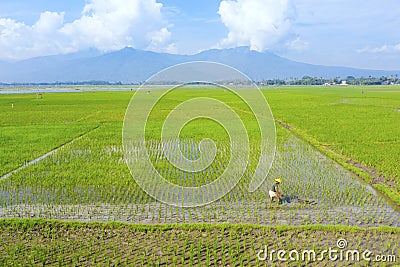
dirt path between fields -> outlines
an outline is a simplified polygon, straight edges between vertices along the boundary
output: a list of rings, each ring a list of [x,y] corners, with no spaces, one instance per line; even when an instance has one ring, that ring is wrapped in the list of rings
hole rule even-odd
[[[359,162],[353,159],[352,159],[344,161],[346,162],[346,163],[351,165],[373,177],[371,184],[380,183],[386,183],[391,181],[388,181],[384,180],[384,176],[378,173],[377,169],[373,167],[366,166]],[[276,119],[275,121],[281,125],[283,127],[287,129],[297,136],[298,136],[304,140],[304,137],[296,131],[293,131],[293,126]],[[335,152],[333,152],[337,155],[342,157],[344,156]],[[391,183],[390,186],[394,186]]]
[[[371,181],[367,184],[373,185],[374,184],[383,184],[389,186],[391,189],[396,187],[395,183],[391,180],[385,179],[385,177],[377,171],[377,169],[373,167],[367,166],[353,159],[347,160],[343,155],[336,152],[321,144],[320,145],[324,147],[326,151],[321,151],[321,149],[311,144],[307,139],[307,138],[297,131],[290,125],[281,121],[282,120],[275,119],[276,122],[284,128],[291,132],[291,133],[305,141],[312,146],[317,150],[322,152],[343,167],[348,170],[342,163],[329,156],[329,153],[332,153],[342,158],[343,162],[350,165],[367,174],[372,177]],[[398,204],[392,201],[396,205]],[[355,173],[350,170],[350,172]],[[366,182],[365,180],[360,178]]]
[[[12,175],[16,173],[29,166],[39,162],[51,155],[62,149],[66,146],[80,139],[95,130],[99,128],[100,127],[99,125],[81,134],[75,138],[59,146],[52,150],[37,158],[32,160],[13,170],[0,177],[0,181],[8,178]]]

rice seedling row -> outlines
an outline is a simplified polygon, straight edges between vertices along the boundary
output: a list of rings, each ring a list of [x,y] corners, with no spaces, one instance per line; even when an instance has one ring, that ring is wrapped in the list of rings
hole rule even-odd
[[[263,259],[264,255],[260,251],[266,248],[272,251],[286,246],[286,250],[296,250],[301,252],[304,248],[313,249],[319,257],[323,249],[330,247],[336,247],[336,240],[345,237],[349,248],[356,248],[360,251],[368,250],[373,251],[375,255],[391,256],[400,253],[399,236],[395,229],[361,229],[349,227],[324,227],[320,226],[305,228],[286,227],[286,228],[245,225],[184,225],[177,227],[155,225],[151,226],[81,223],[82,224],[52,221],[1,220],[0,225],[0,265],[30,265],[37,266],[46,265],[50,266],[69,265],[109,265],[194,266],[206,264],[210,266],[285,266],[296,266],[302,262],[295,259],[283,262],[276,259]],[[317,257],[307,262],[317,266],[334,266],[338,264],[370,264],[374,266],[389,266],[398,263],[398,259],[392,257],[390,262],[344,261],[332,261],[327,257],[319,261]],[[366,244],[365,240],[372,240]]]
[[[337,164],[277,124],[277,149],[273,166],[264,182],[257,191],[250,193],[248,188],[256,164],[261,154],[254,123],[246,108],[238,104],[237,112],[244,116],[246,127],[250,131],[251,151],[247,169],[235,188],[219,200],[208,205],[194,208],[180,208],[158,202],[143,191],[132,177],[127,167],[121,140],[122,117],[131,93],[96,93],[89,94],[45,95],[44,102],[36,101],[34,106],[28,96],[19,96],[14,99],[0,98],[0,104],[11,100],[24,109],[8,111],[3,104],[0,108],[1,130],[11,127],[21,135],[26,132],[27,140],[20,139],[15,151],[22,151],[18,157],[1,152],[0,159],[13,162],[27,161],[48,151],[92,128],[99,127],[75,142],[68,144],[43,160],[18,171],[0,182],[0,219],[0,254],[0,265],[129,265],[183,266],[203,264],[217,266],[264,266],[269,264],[258,259],[256,254],[265,244],[270,248],[282,246],[288,249],[313,248],[335,245],[336,239],[344,237],[357,248],[370,249],[377,253],[399,255],[399,235],[395,228],[369,229],[376,226],[399,227],[400,217],[398,209],[385,198]],[[146,145],[133,147],[130,160],[136,161],[135,154],[142,153],[145,147],[155,169],[170,182],[182,186],[199,186],[215,181],[227,166],[231,148],[223,131],[213,124],[213,131],[196,131],[212,124],[201,121],[183,129],[181,137],[162,141],[156,134],[167,111],[152,114],[155,123],[149,126]],[[385,182],[396,182],[395,163],[387,161],[387,154],[398,155],[391,150],[382,156],[382,164],[376,164],[376,157],[369,154],[363,159],[358,157],[365,147],[348,142],[353,134],[329,134],[319,127],[328,127],[325,121],[318,119],[313,109],[321,107],[315,103],[344,98],[341,91],[326,95],[321,89],[308,91],[301,90],[264,90],[277,117],[297,127],[303,126],[327,146],[349,156],[349,147],[354,147],[353,157],[386,173]],[[202,154],[205,161],[213,160],[210,166],[199,172],[182,171],[170,164],[164,153],[166,147],[171,154],[183,153],[177,164],[183,164],[184,158],[195,160]],[[315,205],[297,202],[269,205],[269,191],[274,179],[280,177],[283,181],[281,190],[294,199],[299,198],[315,201]],[[33,155],[26,142],[36,140],[28,130],[38,128],[48,129],[53,137],[33,144]],[[397,142],[393,135],[396,129],[384,130],[382,125],[377,123],[383,148],[389,143],[396,149]],[[78,224],[71,222],[37,221],[36,218],[89,222],[105,222],[114,221],[136,223],[115,228],[106,224]],[[216,143],[216,155],[199,149],[199,141],[209,133]],[[291,94],[299,94],[315,104],[307,108],[301,105],[291,110],[286,107],[294,101]],[[354,105],[367,105],[372,98],[366,101],[356,98],[348,110],[347,103],[339,104],[339,115],[344,117],[345,111],[359,112]],[[219,226],[195,227],[179,228],[182,223],[215,223]],[[248,223],[271,226],[227,226],[221,223]],[[174,94],[172,99],[166,99],[162,107],[172,107],[178,99]],[[223,91],[217,97],[232,103],[237,101]],[[381,104],[385,107],[397,104],[396,100],[383,99]],[[330,229],[319,225],[347,225],[352,227]],[[180,100],[192,97],[192,91],[183,91]],[[378,114],[382,109],[375,106],[372,113],[363,109],[366,114]],[[364,141],[369,144],[376,142],[369,133]],[[321,108],[327,121],[331,110]],[[384,123],[392,125],[394,117],[388,116]],[[17,167],[19,163],[3,168],[7,172]],[[284,230],[276,225],[300,226]],[[203,192],[201,199],[218,192]],[[9,139],[3,138],[4,146],[11,147]],[[312,265],[329,266],[330,262],[326,261]],[[149,183],[157,189],[157,185],[149,176]],[[290,265],[297,266],[305,262],[293,261]],[[310,230],[299,225],[315,225]],[[56,108],[60,117],[51,116]],[[210,93],[205,90],[198,93],[206,96]],[[30,220],[13,220],[13,218],[29,218]],[[159,224],[175,224],[165,228]],[[350,118],[348,124],[358,123]],[[48,128],[46,122],[57,126]],[[360,226],[367,229],[356,229],[352,226]],[[18,128],[26,123],[28,128]],[[163,194],[172,194],[167,189]],[[56,137],[64,133],[64,138]],[[338,122],[343,123],[343,117]]]
[[[141,223],[219,222],[243,222],[273,225],[278,224],[338,224],[368,226],[389,225],[398,227],[399,214],[369,187],[356,180],[352,175],[316,151],[311,147],[286,132],[281,133],[287,135],[285,141],[279,144],[274,164],[266,180],[256,192],[249,194],[247,187],[252,175],[251,169],[247,170],[237,186],[224,197],[211,205],[190,209],[173,207],[156,201],[139,188],[130,175],[125,165],[122,148],[115,145],[110,146],[97,139],[97,134],[101,132],[101,128],[73,143],[42,161],[21,171],[1,184],[1,217],[29,218],[33,217],[87,221],[91,220],[102,221],[114,220]],[[165,167],[167,162],[160,152],[161,145],[154,140],[148,144],[156,166],[162,166],[162,174],[173,182],[182,182],[186,185],[205,183],[218,177],[213,170],[207,169],[201,174],[182,173],[172,166]],[[275,177],[282,177],[284,181],[282,189],[287,195],[315,200],[317,205],[307,205],[296,203],[269,206],[268,191]],[[230,150],[222,145],[218,151],[221,155],[217,158],[210,168],[221,168]],[[188,147],[193,147],[193,141],[179,140]]]

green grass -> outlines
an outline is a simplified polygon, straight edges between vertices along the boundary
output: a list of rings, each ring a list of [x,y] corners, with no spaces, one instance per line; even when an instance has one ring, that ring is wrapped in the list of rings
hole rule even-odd
[[[290,249],[335,247],[337,238],[346,238],[351,248],[368,249],[378,254],[396,254],[399,258],[399,215],[390,208],[381,197],[376,196],[349,174],[277,124],[277,151],[274,165],[265,183],[255,192],[250,194],[247,190],[250,173],[246,172],[245,177],[234,190],[219,201],[207,206],[190,209],[173,207],[157,202],[142,191],[134,181],[125,163],[121,143],[122,123],[132,92],[89,92],[85,93],[49,93],[37,100],[35,94],[21,95],[0,95],[0,174],[6,173],[33,159],[67,143],[63,148],[41,161],[17,172],[0,182],[0,218],[50,218],[70,221],[35,219],[0,219],[0,266],[27,265],[151,265],[186,266],[204,264],[219,266],[265,266],[265,262],[257,261],[256,253],[266,244],[272,249]],[[377,170],[383,176],[378,180],[369,174],[364,177],[394,200],[398,199],[398,180],[399,137],[400,95],[395,87],[320,87],[276,87],[263,90],[277,119],[291,126],[292,131],[332,158],[361,175],[366,174],[347,162],[351,159]],[[151,114],[152,118],[146,129],[147,136],[156,144],[159,140],[161,126],[168,109],[183,100],[196,96],[211,96],[210,90],[184,90],[179,94],[172,94],[159,103],[158,110]],[[220,150],[224,151],[227,135],[223,128],[208,120],[196,120],[184,127],[180,137],[197,141],[205,137],[211,137],[218,141]],[[250,161],[251,171],[259,155],[259,150],[253,146],[259,139],[259,132],[247,106],[225,91],[219,91],[212,96],[232,105],[244,121],[253,143]],[[275,177],[283,178],[282,190],[288,194],[318,200],[315,206],[296,205],[290,206],[275,204],[268,210],[268,190]],[[167,165],[165,160],[153,154],[153,163],[174,182],[190,185],[194,182],[214,180],[227,156],[224,152],[217,157],[209,173],[214,171],[214,176],[206,177],[202,174],[191,180]],[[107,222],[83,223],[74,220]],[[333,263],[326,261],[321,263],[326,267]],[[307,263],[291,262],[295,266]]]
[[[307,140],[312,142],[322,150],[327,150],[330,155],[345,165],[354,161],[358,162],[368,168],[360,171],[362,176],[373,183],[382,183],[398,192],[400,191],[400,171],[398,162],[400,158],[400,110],[400,89],[396,86],[380,86],[378,87],[281,87],[267,88],[264,93],[268,100],[273,111],[275,118],[293,127],[292,131],[302,136]]]
[[[66,143],[104,123],[121,122],[124,114],[124,108],[128,103],[133,92],[122,92],[116,98],[114,94],[104,93],[97,93],[45,94],[43,99],[37,99],[35,94],[7,95],[0,96],[0,144],[2,148],[0,155],[0,175],[3,175],[22,165],[27,162],[36,158]]]
[[[109,222],[97,222],[65,221],[61,220],[36,218],[32,219],[22,219],[13,218],[9,219],[0,219],[0,227],[15,227],[27,230],[39,226],[53,225],[53,227],[64,227],[69,228],[92,227],[116,229],[121,228],[138,231],[165,231],[174,229],[177,230],[190,230],[195,229],[199,230],[224,229],[235,229],[235,230],[243,228],[252,229],[257,229],[261,228],[271,230],[273,229],[280,233],[297,229],[298,230],[309,230],[314,231],[318,230],[330,232],[361,232],[374,231],[391,234],[400,234],[400,228],[387,226],[371,227],[364,228],[355,226],[339,225],[299,225],[301,226],[286,225],[268,226],[256,224],[242,223],[230,224],[232,223],[205,223],[157,224],[133,224],[122,222],[111,221]]]
[[[386,195],[392,200],[393,200],[395,203],[400,204],[400,196],[399,192],[395,191],[395,189],[388,187],[382,184],[374,184],[373,186],[382,192]]]
[[[17,172],[7,179],[0,181],[0,211],[7,217],[35,217],[108,221],[112,220],[159,223],[182,222],[217,222],[222,221],[276,224],[282,221],[294,224],[346,224],[363,226],[398,225],[397,216],[380,197],[375,196],[349,174],[316,152],[309,146],[292,137],[290,133],[277,125],[277,151],[274,164],[266,180],[258,190],[250,195],[248,185],[259,156],[257,125],[247,106],[232,95],[222,90],[185,90],[169,95],[160,102],[152,114],[145,132],[154,144],[151,157],[156,168],[171,182],[187,186],[208,183],[222,173],[229,153],[225,131],[209,120],[195,120],[183,128],[180,137],[197,141],[205,137],[213,137],[218,143],[219,151],[215,160],[209,168],[197,174],[187,174],[172,167],[159,153],[158,145],[161,127],[168,110],[180,101],[196,96],[212,96],[233,106],[236,112],[242,117],[252,142],[249,168],[236,188],[222,199],[210,206],[189,210],[175,208],[157,203],[140,189],[132,177],[125,163],[121,144],[122,122],[132,92],[112,92],[45,94],[43,99],[36,99],[34,94],[1,96],[2,103],[16,102],[22,111],[15,114],[11,107],[3,107],[2,120],[14,121],[14,128],[27,137],[13,140],[17,145],[14,149],[22,154],[31,151],[27,140],[39,138],[37,154],[49,151],[45,146],[39,146],[40,142],[46,143],[50,148],[59,146],[59,141],[41,137],[38,132],[26,132],[24,126],[40,125],[50,133],[63,138],[68,131],[54,130],[53,125],[70,125],[72,139],[82,134],[73,127],[98,127],[41,161]],[[284,179],[282,189],[286,194],[315,199],[319,205],[312,207],[303,206],[283,207],[279,213],[266,209],[269,187],[276,176]],[[309,94],[323,94],[325,89],[290,89],[285,93],[278,91],[265,91],[278,115],[284,111],[273,105],[285,103],[282,94],[294,105],[290,90],[310,90]],[[47,124],[47,113],[51,114],[53,124]],[[319,210],[316,216],[304,215]],[[9,157],[9,153],[1,153],[3,158]],[[10,147],[12,143],[9,139],[5,146]],[[4,122],[3,129],[11,126]]]
[[[279,249],[300,251],[314,249],[318,254],[329,247],[336,249],[336,240],[344,238],[348,244],[347,249],[364,251],[368,249],[375,255],[399,255],[399,229],[386,227],[374,228],[361,228],[346,226],[281,226],[271,227],[258,225],[238,224],[216,224],[144,225],[115,223],[97,223],[67,222],[51,220],[33,219],[11,219],[9,220],[0,220],[0,264],[8,266],[15,265],[24,265],[37,266],[48,265],[52,266],[67,265],[130,265],[134,266],[143,265],[152,265],[185,266],[205,264],[221,266],[233,265],[242,266],[264,266],[272,262],[258,260],[257,253],[267,245],[270,251]],[[326,266],[334,266],[339,261],[330,261],[327,257],[314,263]],[[391,266],[399,260],[395,261],[376,264],[376,266]],[[343,261],[339,263],[343,266],[358,262],[354,261]],[[295,266],[306,263],[300,260],[290,262]],[[282,264],[276,257],[272,264]],[[361,260],[364,265],[369,262]]]
[[[264,92],[276,118],[298,129],[302,134],[311,136],[320,144],[342,155],[347,159],[353,159],[373,168],[383,175],[386,182],[398,185],[400,173],[396,159],[400,159],[400,131],[398,125],[400,118],[400,98],[399,87],[279,87],[267,88]],[[36,99],[35,94],[13,95],[1,95],[0,100],[0,110],[1,144],[7,151],[1,155],[0,173],[6,173],[22,162],[30,160],[66,142],[91,128],[96,124],[107,122],[121,122],[128,102],[133,92],[97,92],[89,93],[45,94],[44,99]],[[235,103],[233,98],[222,95],[221,99],[226,102]],[[192,96],[194,94],[186,93],[181,100]],[[20,152],[17,156],[12,154],[12,150]],[[13,102],[15,109],[10,109]],[[221,136],[217,133],[214,137]],[[194,133],[189,129],[188,133]]]
[[[47,152],[52,150],[93,129],[97,125],[93,124],[79,124],[75,125],[59,124],[44,125],[40,124],[36,124],[30,125],[16,125],[0,126],[0,145],[3,151],[0,154],[0,176],[21,166],[25,163],[38,157]]]
[[[400,129],[398,125],[400,121],[400,90],[396,87],[276,87],[263,90],[276,118],[298,129],[300,133],[311,136],[321,145],[333,150],[349,159],[353,159],[373,168],[383,175],[386,182],[391,183],[399,192],[398,183],[400,172],[396,159],[400,159]],[[43,99],[36,99],[35,94],[19,95],[1,95],[0,100],[0,108],[1,146],[7,150],[1,154],[0,173],[4,174],[23,162],[30,160],[55,148],[92,128],[96,124],[108,122],[121,122],[128,102],[133,92],[97,92],[89,93],[46,94]],[[229,95],[219,95],[222,101],[234,104],[236,100]],[[148,130],[158,134],[160,124]],[[190,98],[193,93],[184,93],[180,100]],[[182,133],[190,135],[194,132],[188,128]],[[163,114],[156,114],[156,121],[163,118]],[[208,125],[200,123],[199,127],[192,125],[198,129]],[[211,137],[217,138],[222,135],[218,132]],[[252,120],[245,119],[249,128]],[[179,100],[176,96],[172,94],[171,99]],[[168,100],[169,104],[173,105],[174,101]],[[13,102],[15,109],[10,109]]]

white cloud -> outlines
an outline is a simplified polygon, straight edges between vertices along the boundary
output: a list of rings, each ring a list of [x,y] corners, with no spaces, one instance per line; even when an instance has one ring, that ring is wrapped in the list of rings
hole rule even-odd
[[[285,45],[289,50],[292,50],[301,52],[305,50],[309,47],[309,43],[305,41],[301,40],[301,38],[300,37],[296,37],[298,38],[286,42]]]
[[[161,12],[162,4],[152,0],[89,0],[84,7],[80,18],[70,23],[64,23],[64,13],[46,11],[41,14],[39,20],[32,26],[10,19],[0,18],[0,58],[7,59],[19,59],[36,56],[71,52],[89,48],[95,48],[105,51],[120,49],[126,46],[156,51],[174,51],[174,45],[169,42],[171,34],[168,29],[169,25],[164,20]]]
[[[170,40],[171,35],[171,31],[170,33],[167,28],[164,27],[157,32],[151,32],[148,36],[149,40],[150,38],[150,42],[146,49],[148,50],[155,51],[171,53],[176,53],[177,51],[175,44],[171,43],[170,44],[166,43]]]
[[[355,50],[359,53],[387,53],[400,52],[400,43],[396,45],[385,45],[378,47],[370,48],[372,47],[367,47],[360,49]]]
[[[34,25],[29,26],[11,19],[0,19],[0,58],[9,59],[25,58],[31,55],[39,55],[44,52],[49,54],[58,52],[63,46],[60,42],[61,37],[58,30],[63,25],[64,15],[63,13],[49,12],[43,12],[38,20]]]
[[[288,37],[290,32],[295,15],[295,8],[290,0],[239,0],[233,1],[225,0],[221,2],[218,13],[220,14],[222,21],[228,29],[228,36],[220,42],[219,47],[250,46],[251,50],[263,51],[271,48]]]

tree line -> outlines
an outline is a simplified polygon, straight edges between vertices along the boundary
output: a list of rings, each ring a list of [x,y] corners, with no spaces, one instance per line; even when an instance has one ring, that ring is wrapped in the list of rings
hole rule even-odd
[[[332,78],[327,78],[317,77],[305,76],[301,78],[277,79],[273,79],[263,80],[256,83],[259,85],[328,85],[326,86],[333,85],[396,85],[394,84],[400,85],[400,78],[396,75],[392,76],[383,76],[378,78],[370,76],[368,77],[362,77],[356,78],[352,76],[348,76],[345,78],[338,77]]]
[[[333,85],[400,85],[400,78],[396,75],[391,76],[383,76],[378,78],[370,76],[368,77],[362,77],[356,78],[352,76],[348,76],[345,78],[338,77],[332,78],[328,78],[305,76],[301,78],[273,79],[266,79],[259,81],[255,81],[256,84],[261,86],[266,85],[324,85],[328,86]],[[101,85],[105,86],[120,85],[140,85],[145,82],[122,83],[124,82],[95,81],[74,81],[72,82],[55,82],[33,83],[4,83],[0,82],[0,87],[12,87],[19,86],[23,87],[36,86],[57,86],[80,85]],[[241,84],[243,81],[224,81],[224,84]],[[173,84],[175,83],[170,81],[165,84]]]

